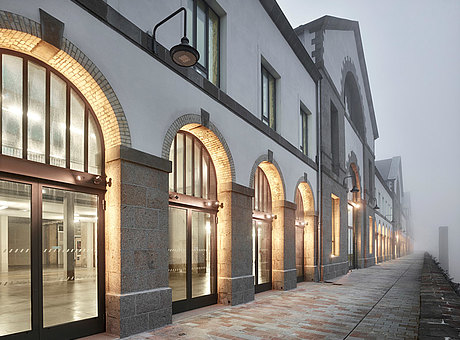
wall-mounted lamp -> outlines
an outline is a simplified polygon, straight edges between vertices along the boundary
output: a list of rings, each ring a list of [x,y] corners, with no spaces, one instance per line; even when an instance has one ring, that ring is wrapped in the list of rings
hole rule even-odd
[[[358,187],[354,184],[353,185],[353,186],[351,190],[350,191],[350,192],[355,193],[359,192],[360,191]],[[349,175],[349,176],[344,177],[343,182],[343,186],[348,188],[345,183],[346,179],[355,177],[353,175]]]
[[[189,67],[193,66],[199,61],[200,55],[198,51],[193,47],[189,45],[189,40],[186,33],[187,25],[187,13],[185,8],[182,7],[161,21],[154,27],[153,34],[153,50],[156,55],[156,29],[163,24],[178,14],[183,11],[184,13],[184,35],[181,39],[181,43],[172,47],[170,50],[170,55],[172,60],[178,65],[184,67]]]
[[[379,210],[380,208],[377,203],[377,199],[374,197],[373,197],[368,200],[370,201],[368,201],[371,206],[373,206],[374,211],[375,210]]]

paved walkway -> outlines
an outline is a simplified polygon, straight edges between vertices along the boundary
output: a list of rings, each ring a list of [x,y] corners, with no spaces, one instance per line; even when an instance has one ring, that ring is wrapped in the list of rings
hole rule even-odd
[[[285,292],[275,291],[257,294],[255,301],[242,305],[231,307],[215,306],[206,310],[175,316],[173,324],[154,331],[133,336],[128,339],[291,339],[416,339],[418,330],[420,279],[423,262],[423,254],[412,255],[364,269],[356,270],[330,283],[300,283],[297,289]]]

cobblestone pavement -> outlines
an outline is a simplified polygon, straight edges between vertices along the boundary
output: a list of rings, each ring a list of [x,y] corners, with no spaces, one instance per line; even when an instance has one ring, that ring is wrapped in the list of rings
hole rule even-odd
[[[416,339],[418,330],[420,282],[424,254],[414,254],[368,268],[353,271],[331,283],[300,283],[297,289],[285,292],[273,291],[256,295],[256,300],[247,304],[231,307],[214,307],[202,313],[196,311],[183,318],[176,316],[173,324],[154,331],[140,334],[129,338],[134,340],[157,339],[372,339]]]

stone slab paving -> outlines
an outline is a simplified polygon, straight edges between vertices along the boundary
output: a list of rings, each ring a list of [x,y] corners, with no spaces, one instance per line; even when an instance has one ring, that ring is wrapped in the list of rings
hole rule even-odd
[[[455,291],[439,267],[427,252],[425,256],[422,274],[420,298],[421,304],[419,334],[419,339],[423,340],[434,339],[460,339],[460,297]]]
[[[355,270],[329,283],[300,283],[297,289],[285,292],[273,291],[256,295],[255,301],[242,305],[231,307],[221,307],[202,313],[196,312],[191,316],[176,320],[172,324],[157,330],[136,335],[129,338],[133,340],[158,339],[304,339],[416,339],[418,330],[420,279],[423,262],[423,254],[413,254],[408,256],[364,269]]]

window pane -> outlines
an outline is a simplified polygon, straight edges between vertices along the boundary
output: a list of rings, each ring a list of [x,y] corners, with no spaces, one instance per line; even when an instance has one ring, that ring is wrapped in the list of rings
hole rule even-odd
[[[269,126],[273,129],[275,129],[276,125],[276,92],[275,79],[271,76],[269,76]]]
[[[174,192],[174,178],[175,174],[174,167],[175,165],[174,160],[175,144],[173,140],[172,146],[171,144],[169,159],[172,163],[172,170],[170,174],[169,172],[169,191]]]
[[[189,40],[190,44],[190,45],[194,45],[193,23],[193,13],[194,1],[192,0],[187,0],[186,6],[187,14],[187,36]]]
[[[177,139],[177,145],[176,143],[177,151],[177,176],[176,174],[177,182],[177,192],[180,193],[184,193],[184,188],[183,184],[184,176],[184,136],[182,133],[178,133],[176,137]]]
[[[174,208],[170,207],[169,210],[169,247],[168,245],[169,261],[168,273],[169,281],[169,286],[172,290],[172,301],[182,300],[186,298],[186,276],[187,254],[186,250],[187,212],[185,209]]]
[[[192,273],[192,298],[205,295],[216,293],[215,280],[215,267],[216,269],[215,257],[213,256],[215,244],[215,234],[213,224],[210,219],[215,215],[196,211],[192,211],[192,238],[191,242],[192,246],[192,261],[191,265]]]
[[[208,166],[209,158],[207,154],[203,154],[202,157],[202,170],[203,170],[202,174],[203,178],[202,183],[202,198],[208,199],[209,198],[208,196],[209,174],[209,170]]]
[[[31,326],[31,254],[30,250],[31,232],[31,189],[30,185],[5,181],[0,181],[0,304],[0,336],[30,330]]]
[[[43,277],[43,323],[45,327],[91,318],[98,316],[97,281],[97,215],[98,199],[96,195],[81,193],[49,188],[42,188],[42,251]]]
[[[74,170],[84,171],[84,131],[85,109],[85,105],[82,99],[72,90],[71,93],[71,105],[70,109],[71,113],[70,128],[70,168]]]
[[[297,277],[303,277],[304,255],[304,229],[301,227],[296,226],[295,229],[295,238],[296,267]]]
[[[55,166],[66,167],[66,86],[65,82],[51,72],[50,81],[50,164]]]
[[[209,18],[208,25],[209,26],[208,33],[209,44],[208,49],[209,59],[208,74],[208,78],[214,85],[219,86],[219,18],[210,8],[208,11]]]
[[[201,148],[200,144],[196,142],[194,145],[194,159],[195,165],[194,169],[195,183],[195,196],[197,197],[201,197]]]
[[[7,55],[2,55],[2,154],[22,158],[22,126],[23,108],[22,103],[23,99],[23,59],[18,57]]]
[[[271,281],[270,268],[271,270],[271,223],[257,221],[258,248],[258,284],[266,283]]]
[[[44,163],[45,161],[45,124],[46,80],[46,69],[30,62],[29,61],[28,65],[28,115],[28,143],[27,158],[32,161]]]
[[[94,174],[101,175],[102,159],[102,151],[103,153],[101,139],[96,123],[97,124],[92,114],[88,114],[88,135],[89,133],[88,142],[88,172]]]
[[[192,150],[193,146],[192,139],[190,135],[186,135],[186,193],[187,195],[191,195],[193,194],[192,190],[193,186],[192,177],[193,179],[192,154]]]
[[[269,110],[268,105],[269,105],[268,98],[268,76],[265,70],[266,69],[262,69],[262,110],[263,118],[264,118],[268,121],[269,114]]]
[[[205,5],[202,1],[198,0],[197,5],[197,45],[196,47],[200,55],[199,63],[204,67],[207,67],[206,52],[206,9]]]

